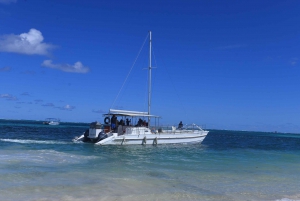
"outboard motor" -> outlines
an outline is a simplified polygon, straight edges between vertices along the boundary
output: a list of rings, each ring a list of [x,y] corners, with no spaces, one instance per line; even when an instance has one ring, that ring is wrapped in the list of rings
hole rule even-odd
[[[88,137],[90,137],[88,138],[95,140],[93,139],[98,139],[98,135],[103,131],[101,123],[97,122],[93,122],[90,124],[89,133]]]
[[[83,142],[87,142],[91,140],[88,138],[89,134],[89,130],[86,130],[84,133],[84,135]]]

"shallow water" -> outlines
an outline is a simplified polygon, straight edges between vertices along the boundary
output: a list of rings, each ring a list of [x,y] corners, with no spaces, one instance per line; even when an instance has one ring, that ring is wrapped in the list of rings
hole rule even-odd
[[[73,143],[72,139],[87,129],[88,124],[64,123],[58,126],[49,126],[43,125],[39,122],[27,121],[8,121],[0,120],[0,200],[14,201],[29,200],[35,201],[62,200],[88,200],[92,201],[97,200],[210,200],[215,201],[226,200],[280,200],[285,201],[300,200],[300,134],[292,134],[211,130],[202,144],[191,144],[147,146],[138,145],[134,146],[99,146],[91,144]]]

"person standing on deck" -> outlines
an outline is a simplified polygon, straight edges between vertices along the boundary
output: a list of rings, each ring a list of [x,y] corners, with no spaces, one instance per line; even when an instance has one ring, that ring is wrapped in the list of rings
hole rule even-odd
[[[116,126],[117,117],[114,115],[111,117],[111,130],[115,130]]]
[[[129,126],[131,121],[131,119],[130,121],[127,117],[126,120],[126,125]]]
[[[182,121],[180,121],[180,123],[178,125],[178,129],[182,129],[183,125]]]

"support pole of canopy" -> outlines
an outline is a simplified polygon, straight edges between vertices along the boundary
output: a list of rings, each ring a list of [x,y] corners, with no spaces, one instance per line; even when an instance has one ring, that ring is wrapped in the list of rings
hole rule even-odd
[[[151,75],[152,65],[151,60],[152,60],[151,56],[152,46],[151,48],[152,42],[152,34],[150,30],[149,33],[149,76],[148,91],[148,116],[149,114],[150,115],[151,103],[151,78],[152,80]],[[150,129],[150,120],[151,120],[150,116],[148,118],[148,126]]]

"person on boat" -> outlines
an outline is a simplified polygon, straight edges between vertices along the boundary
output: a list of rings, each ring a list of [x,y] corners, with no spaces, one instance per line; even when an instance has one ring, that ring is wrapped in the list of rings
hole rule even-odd
[[[148,124],[145,119],[143,122],[143,125],[144,127],[148,127]]]
[[[114,130],[116,129],[116,126],[117,118],[114,114],[111,118],[111,129]]]
[[[182,121],[180,121],[180,123],[178,125],[178,129],[182,129],[183,125]]]
[[[139,118],[137,126],[142,126],[143,124],[143,120],[140,118]]]
[[[123,119],[121,119],[119,123],[119,125],[120,125],[124,126],[125,124]]]
[[[131,119],[130,121],[127,117],[126,120],[126,125],[129,126],[131,121]]]

